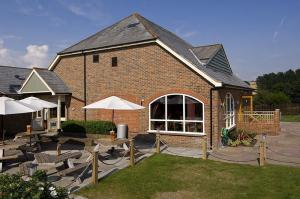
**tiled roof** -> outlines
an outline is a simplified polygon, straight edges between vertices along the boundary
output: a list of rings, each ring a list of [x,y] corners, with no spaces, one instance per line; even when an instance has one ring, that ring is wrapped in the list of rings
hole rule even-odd
[[[34,68],[36,71],[47,84],[53,91],[54,93],[58,94],[67,93],[71,93],[71,91],[68,87],[63,81],[55,72],[47,70],[48,69]]]
[[[0,93],[10,95],[18,94],[17,92],[21,87],[22,83],[25,81],[26,77],[30,74],[31,70],[32,69],[14,67],[8,66],[0,66]]]
[[[215,80],[227,85],[249,88],[249,86],[233,74],[228,63],[229,70],[231,74],[228,73],[213,67],[205,67],[205,66],[219,50],[224,48],[220,44],[205,46],[195,47],[185,41],[173,33],[154,23],[136,13],[134,13],[109,27],[89,37],[66,49],[57,54],[63,54],[83,51],[86,50],[98,49],[113,46],[146,41],[159,39],[161,41],[166,45],[200,70]]]

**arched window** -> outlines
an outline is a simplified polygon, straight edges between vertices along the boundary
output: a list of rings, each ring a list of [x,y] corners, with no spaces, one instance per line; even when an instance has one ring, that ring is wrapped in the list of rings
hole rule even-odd
[[[159,131],[178,133],[204,133],[204,108],[203,103],[196,99],[190,96],[182,94],[169,94],[156,99],[149,105],[150,112],[149,117],[149,130],[152,131],[161,130]]]
[[[235,126],[235,114],[234,99],[231,93],[227,93],[225,97],[225,102],[224,106],[225,104],[224,110],[225,108],[225,125],[227,129],[229,129]]]

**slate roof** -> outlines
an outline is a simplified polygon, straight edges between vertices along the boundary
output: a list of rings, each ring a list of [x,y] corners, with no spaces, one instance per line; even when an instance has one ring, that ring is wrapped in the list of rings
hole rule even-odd
[[[214,45],[210,45],[194,47],[193,46],[192,50],[196,56],[200,59],[200,61],[206,64],[207,64],[210,59],[222,48],[222,45],[220,44],[212,44]]]
[[[22,83],[25,81],[26,77],[30,74],[31,70],[32,69],[14,67],[8,66],[0,66],[0,93],[8,95],[13,95],[18,94],[17,92],[21,87]]]
[[[226,85],[236,86],[246,88],[250,88],[245,82],[241,80],[233,74],[230,74],[211,68],[205,66],[213,55],[220,49],[220,45],[214,45],[195,47],[182,39],[173,33],[154,23],[136,13],[131,15],[101,31],[58,53],[59,55],[63,54],[101,48],[118,45],[152,40],[159,39],[166,45],[199,69],[214,79]]]
[[[59,76],[54,72],[47,69],[38,68],[34,68],[34,69],[41,77],[53,91],[54,93],[59,94],[72,93],[71,91]]]

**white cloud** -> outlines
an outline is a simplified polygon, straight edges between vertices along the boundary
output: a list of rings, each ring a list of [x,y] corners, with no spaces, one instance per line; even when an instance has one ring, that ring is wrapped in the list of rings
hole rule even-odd
[[[48,50],[48,46],[46,45],[30,45],[26,47],[26,53],[9,49],[5,47],[4,42],[4,40],[0,39],[0,65],[4,65],[22,67],[30,68],[34,66],[37,67],[44,67],[48,66],[49,62]]]
[[[182,34],[182,37],[187,38],[189,38],[197,35],[197,32],[195,31],[188,31],[190,32],[186,32]]]
[[[273,33],[273,42],[276,41],[279,35],[280,31],[284,25],[286,20],[286,16],[282,17],[277,27],[277,28]]]
[[[275,41],[278,36],[279,32],[277,31],[276,30],[273,34],[273,41],[274,39]]]
[[[198,33],[197,31],[185,31],[187,30],[183,27],[178,27],[180,28],[176,28],[175,31],[176,34],[186,39],[191,38],[199,34]]]
[[[91,1],[78,0],[74,1],[59,1],[61,4],[63,6],[68,10],[75,15],[79,16],[84,17],[91,20],[100,20],[104,18],[105,16],[103,9],[102,2],[100,1]]]
[[[40,45],[42,46],[36,45],[30,45],[26,47],[27,52],[26,53],[23,57],[24,62],[28,64],[29,67],[44,67],[47,65],[48,59],[48,46],[46,45]]]

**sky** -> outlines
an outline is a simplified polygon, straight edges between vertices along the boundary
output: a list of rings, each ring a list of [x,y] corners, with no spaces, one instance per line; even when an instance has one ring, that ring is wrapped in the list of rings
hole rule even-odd
[[[139,13],[150,20],[173,32],[195,46],[219,43],[223,44],[228,58],[234,73],[244,80],[255,80],[257,76],[262,74],[300,68],[300,0],[253,0],[249,1],[233,0],[212,0],[208,1],[194,0],[177,1],[173,0],[64,0],[1,0],[0,7],[0,65],[7,65],[21,67],[47,67],[55,57],[56,53],[135,12]]]

